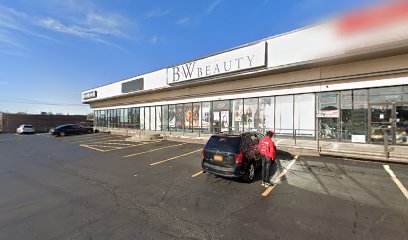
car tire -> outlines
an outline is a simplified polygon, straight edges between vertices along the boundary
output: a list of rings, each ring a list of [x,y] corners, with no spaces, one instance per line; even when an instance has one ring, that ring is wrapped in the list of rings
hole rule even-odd
[[[88,131],[85,133],[90,134],[94,131],[91,130],[86,130]]]
[[[59,136],[64,137],[66,135],[65,132],[61,132],[60,131]]]
[[[256,168],[255,167],[255,163],[251,161],[252,162],[249,162],[247,169],[244,176],[243,175],[243,179],[246,183],[250,183],[254,180],[255,176],[255,172]]]

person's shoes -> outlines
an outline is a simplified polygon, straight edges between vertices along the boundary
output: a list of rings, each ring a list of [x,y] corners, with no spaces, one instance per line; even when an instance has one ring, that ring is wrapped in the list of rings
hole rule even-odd
[[[263,182],[262,181],[261,186],[265,186],[265,182]]]
[[[271,186],[271,185],[272,184],[266,183],[263,185],[267,188]]]

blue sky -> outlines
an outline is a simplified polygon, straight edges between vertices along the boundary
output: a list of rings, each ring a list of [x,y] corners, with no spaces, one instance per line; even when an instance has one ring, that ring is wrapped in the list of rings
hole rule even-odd
[[[42,111],[57,113],[83,114],[91,112],[87,106],[81,106],[81,91],[203,56],[315,23],[329,16],[365,5],[374,0],[345,0],[339,1],[317,0],[174,0],[8,0],[0,0],[0,111],[38,113]]]

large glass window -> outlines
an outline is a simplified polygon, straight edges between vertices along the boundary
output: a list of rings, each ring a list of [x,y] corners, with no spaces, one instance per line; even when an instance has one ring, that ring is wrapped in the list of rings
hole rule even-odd
[[[150,130],[150,107],[145,107],[145,128],[146,130]]]
[[[193,118],[193,114],[192,103],[186,103],[188,104],[184,104],[184,125],[185,131],[190,132],[192,132]]]
[[[210,133],[210,129],[211,125],[210,126],[211,106],[211,102],[203,102],[202,105],[201,117],[202,131],[204,133]]]
[[[150,130],[154,130],[152,131],[156,130],[156,111],[155,106],[151,107],[150,108]]]
[[[361,142],[366,142],[367,131],[368,125],[368,90],[362,89],[364,90],[359,90],[341,91],[341,121],[340,123],[341,127],[341,139],[346,141]]]
[[[319,120],[319,131],[321,139],[338,139],[338,126],[340,114],[339,107],[339,96],[338,92],[326,92],[324,93],[320,93],[317,95],[318,99],[317,104],[317,113]]]
[[[259,120],[260,118],[259,131],[260,131],[264,133],[268,130],[274,130],[275,126],[274,127],[275,120],[274,97],[264,97],[259,99],[259,103],[260,115]]]
[[[162,124],[162,107],[160,106],[156,106],[156,130],[161,131],[163,129]]]
[[[258,98],[253,98],[249,99],[244,99],[244,112],[243,116],[244,122],[244,131],[258,130],[259,124],[259,115]]]
[[[243,115],[244,111],[243,107],[244,107],[243,103],[243,99],[235,99],[237,100],[232,100],[233,117],[232,124],[232,131],[238,133],[243,131]]]
[[[275,110],[275,131],[277,135],[293,135],[293,98],[292,94],[287,96],[279,96],[275,97],[275,103],[276,101]]]
[[[193,106],[192,118],[193,124],[193,131],[201,131],[201,103],[194,103]]]
[[[145,129],[145,111],[144,109],[146,108],[142,107],[140,109],[140,122],[141,126],[140,129]]]
[[[169,114],[168,105],[164,105],[166,106],[162,106],[162,127],[163,125],[162,129],[165,131],[168,131],[169,129]]]
[[[369,99],[370,103],[385,103],[398,102],[402,101],[402,97],[403,87],[387,87],[383,88],[374,88],[369,90]]]
[[[169,105],[169,127],[171,131],[176,131],[176,106],[174,105]]]
[[[140,127],[140,108],[131,108],[129,112],[129,117],[130,127],[133,128],[139,129]]]
[[[299,95],[295,95],[294,125],[297,136],[311,136],[311,137],[315,136],[315,94],[301,94]]]
[[[179,131],[183,131],[184,123],[184,105],[182,104],[177,104],[176,107],[176,130]]]

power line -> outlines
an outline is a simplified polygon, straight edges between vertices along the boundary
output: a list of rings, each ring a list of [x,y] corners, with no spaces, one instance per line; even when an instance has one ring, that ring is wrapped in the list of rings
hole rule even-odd
[[[27,99],[11,98],[4,97],[0,97],[0,100],[9,102],[22,103],[26,104],[45,105],[56,106],[60,106],[83,107],[87,107],[86,105],[82,104],[63,103],[59,103],[47,102],[40,101]]]

